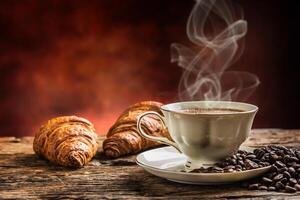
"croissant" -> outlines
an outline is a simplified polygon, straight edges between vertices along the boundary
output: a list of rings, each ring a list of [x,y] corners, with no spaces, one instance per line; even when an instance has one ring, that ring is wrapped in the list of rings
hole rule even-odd
[[[149,140],[139,135],[136,125],[137,120],[137,116],[147,111],[155,111],[162,114],[160,110],[161,103],[152,101],[145,101],[133,105],[126,109],[120,116],[116,121],[114,125],[110,128],[103,143],[103,151],[106,156],[115,158],[123,155],[132,154],[136,153],[143,150],[161,145],[160,143]],[[142,122],[142,127],[148,135],[157,136],[163,136],[171,139],[169,134],[167,130],[163,126],[159,120],[156,116],[146,116],[143,124]]]
[[[77,167],[81,167],[91,160],[94,155],[96,154],[98,146],[97,141],[97,134],[94,132],[95,130],[92,123],[85,119],[75,116],[64,116],[51,119],[44,125],[43,125],[35,135],[33,145],[33,149],[36,154],[49,160],[50,161],[63,166]]]

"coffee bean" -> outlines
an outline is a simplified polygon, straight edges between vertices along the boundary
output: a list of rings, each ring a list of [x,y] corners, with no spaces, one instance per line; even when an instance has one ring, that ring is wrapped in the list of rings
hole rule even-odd
[[[235,169],[242,169],[242,166],[241,165],[237,165],[236,164]]]
[[[290,155],[286,155],[283,157],[283,161],[286,163],[288,163],[290,160]]]
[[[281,182],[277,182],[275,185],[276,189],[280,189],[279,190],[283,188],[284,188],[284,186]]]
[[[257,188],[260,190],[267,190],[269,188],[266,186],[262,186],[264,185],[260,186]]]
[[[244,162],[241,160],[240,161],[239,159],[238,164],[242,166],[244,165]]]
[[[275,191],[277,189],[273,186],[269,186],[271,187],[268,187],[268,191]]]
[[[232,165],[227,165],[229,166],[224,167],[224,170],[233,169],[236,167]]]
[[[252,161],[258,163],[263,163],[267,161],[262,162],[261,160],[257,159],[251,159]]]
[[[248,159],[246,159],[244,163],[246,168],[247,169],[251,169],[258,168],[258,164]]]
[[[288,171],[291,175],[295,175],[296,173],[295,169],[293,167],[289,167],[288,170]]]
[[[275,172],[271,172],[267,174],[266,173],[266,177],[270,179],[271,179],[278,174]]]
[[[271,172],[277,172],[278,171],[278,167],[274,165],[272,165],[270,171]]]
[[[276,161],[275,164],[277,167],[281,168],[286,167],[286,165],[280,161]]]
[[[212,167],[206,168],[200,168],[195,171],[202,173],[233,173],[241,171],[246,170],[254,169],[260,167],[271,166],[270,169],[263,177],[255,179],[250,182],[245,182],[244,187],[247,187],[252,190],[257,189],[262,190],[288,192],[300,191],[300,150],[296,150],[293,148],[289,148],[282,146],[276,145],[278,146],[267,146],[260,148],[254,150],[254,153],[251,153],[244,151],[239,150],[237,153],[223,160]]]
[[[283,184],[286,184],[288,181],[288,179],[286,178],[284,178],[280,180]]]
[[[287,171],[287,167],[285,167],[278,169],[278,171],[276,172],[280,173],[284,173],[282,172]]]
[[[295,151],[295,153],[298,159],[300,159],[300,151]]]
[[[237,163],[238,162],[234,159],[232,159],[228,162],[232,165],[236,165]]]
[[[295,168],[300,168],[300,164],[296,163],[291,166]]]
[[[285,186],[285,191],[291,193],[293,193],[297,191],[296,189],[290,186]]]
[[[296,189],[299,191],[300,191],[300,185],[299,184],[295,184],[294,187]]]
[[[291,176],[289,172],[288,171],[284,171],[283,174],[286,178],[291,178]]]
[[[270,179],[266,177],[264,177],[262,178],[263,182],[264,182],[268,184],[272,184],[270,183],[274,182]]]
[[[223,172],[223,169],[219,167],[216,166],[212,168],[213,171],[222,172]]]
[[[231,169],[224,169],[224,173],[225,172],[231,173],[235,171],[236,170],[229,168]]]
[[[294,178],[290,178],[289,181],[291,184],[292,185],[293,185],[297,184],[297,180]]]
[[[277,175],[272,179],[275,181],[276,182],[282,179],[284,176],[283,174],[279,174]]]
[[[277,161],[279,157],[278,155],[274,154],[271,155],[271,160],[273,161]]]
[[[251,190],[255,190],[258,189],[259,185],[260,184],[251,184],[251,186],[250,184],[248,188]]]
[[[277,145],[277,148],[285,151],[288,151],[288,148],[284,146],[280,145]]]
[[[238,150],[238,153],[242,155],[245,154],[247,154],[247,151],[242,150]]]
[[[289,167],[294,165],[298,163],[295,162],[290,162],[286,163],[287,167],[288,165]]]
[[[256,157],[256,155],[252,154],[250,154],[245,157],[248,159],[255,159]]]

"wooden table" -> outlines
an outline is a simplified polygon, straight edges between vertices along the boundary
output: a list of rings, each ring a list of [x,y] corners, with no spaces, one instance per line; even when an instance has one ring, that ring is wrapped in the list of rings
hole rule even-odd
[[[171,182],[152,175],[146,172],[140,167],[136,165],[134,156],[123,157],[115,160],[107,159],[102,153],[100,147],[98,154],[88,165],[81,169],[73,170],[54,165],[44,160],[37,158],[32,149],[33,137],[24,137],[20,138],[10,137],[2,137],[0,140],[0,199],[28,199],[51,198],[108,199],[188,199],[247,198],[268,198],[281,199],[285,198],[300,199],[300,192],[292,194],[263,191],[250,191],[241,187],[241,183],[217,186],[209,186],[187,185]],[[281,144],[289,146],[300,146],[300,130],[260,129],[253,131],[246,144],[252,146],[258,146],[270,144]],[[100,143],[103,139],[104,138],[100,138]]]

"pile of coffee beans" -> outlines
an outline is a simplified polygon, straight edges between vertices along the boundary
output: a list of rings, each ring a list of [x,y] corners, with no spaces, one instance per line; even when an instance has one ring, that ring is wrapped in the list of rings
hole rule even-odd
[[[251,181],[247,186],[250,190],[264,190],[286,192],[291,192],[289,193],[300,191],[300,150],[293,148],[289,148],[282,146],[266,146],[266,147],[255,149],[254,153],[258,159],[263,162],[267,162],[271,164],[271,170],[266,174],[264,176]]]
[[[236,154],[218,163],[213,166],[206,168],[202,168],[193,170],[192,172],[205,173],[221,173],[236,172],[269,166],[271,165],[271,169],[265,174],[261,177],[254,179],[244,183],[243,185],[247,187],[251,190],[263,190],[285,192],[293,193],[294,192],[300,191],[300,150],[293,148],[288,148],[284,146],[275,145],[277,146],[266,146],[261,148],[255,149],[253,153],[248,152],[239,150]]]
[[[271,164],[267,161],[263,161],[257,158],[256,154],[249,152],[241,150],[239,150],[236,154],[221,161],[213,166],[206,168],[202,167],[198,169],[196,169],[190,172],[199,173],[222,173],[235,172],[247,170],[264,167],[268,166]]]

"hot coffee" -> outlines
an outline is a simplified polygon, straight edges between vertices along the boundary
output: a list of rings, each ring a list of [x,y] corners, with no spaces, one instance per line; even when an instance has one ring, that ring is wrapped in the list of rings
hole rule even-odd
[[[232,155],[232,153],[237,151],[242,143],[246,140],[249,134],[255,114],[258,108],[256,106],[249,104],[237,102],[219,101],[193,101],[189,102],[179,102],[161,106],[162,115],[156,112],[145,112],[138,117],[137,126],[140,134],[144,137],[151,140],[160,142],[171,145],[186,156],[185,170],[188,171],[202,167],[202,166],[214,163],[221,159]],[[146,133],[142,127],[142,119],[148,115],[155,115],[160,118],[167,128],[170,134],[172,141],[165,137],[157,137]]]
[[[228,114],[233,113],[242,112],[244,111],[239,109],[223,108],[186,108],[188,109],[183,109],[179,111],[185,113],[200,114]]]

